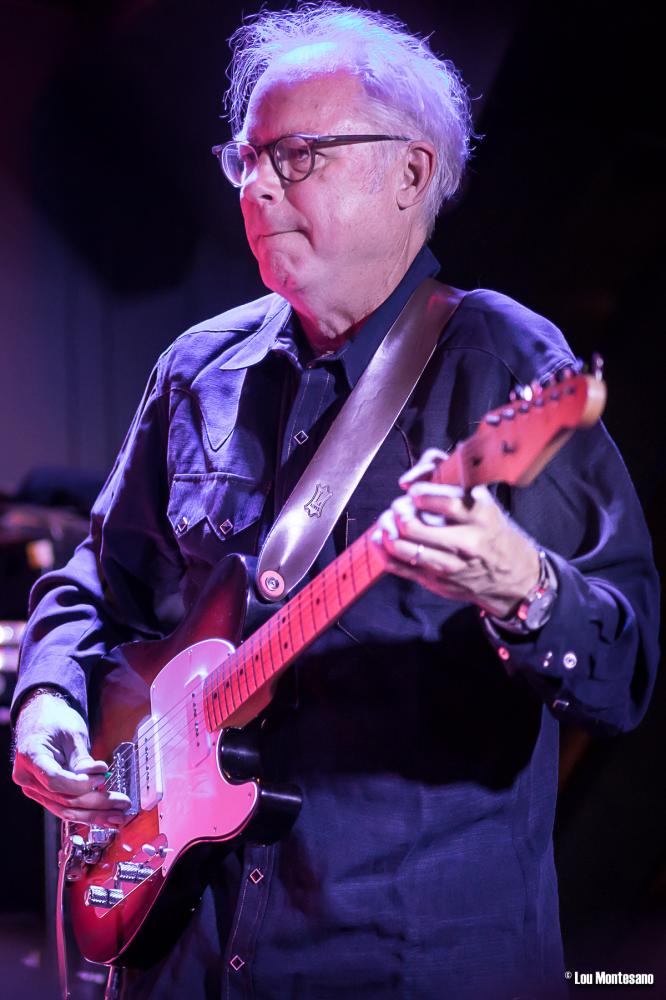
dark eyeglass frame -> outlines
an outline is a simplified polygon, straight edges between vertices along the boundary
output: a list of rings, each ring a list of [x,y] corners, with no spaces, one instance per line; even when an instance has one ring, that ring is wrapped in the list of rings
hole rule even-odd
[[[384,141],[411,141],[408,137],[395,135],[381,134],[328,135],[299,133],[290,133],[266,144],[258,145],[242,140],[232,140],[221,145],[214,146],[211,151],[216,157],[225,176],[234,187],[240,188],[243,183],[232,178],[225,165],[225,151],[236,147],[240,144],[250,147],[254,152],[258,161],[262,152],[267,151],[274,169],[278,176],[287,183],[296,183],[306,180],[314,170],[316,150],[321,147]],[[275,153],[276,148],[282,141],[295,138],[302,139],[308,146],[310,157],[310,165],[306,172],[301,176],[295,178],[285,176],[281,169]]]

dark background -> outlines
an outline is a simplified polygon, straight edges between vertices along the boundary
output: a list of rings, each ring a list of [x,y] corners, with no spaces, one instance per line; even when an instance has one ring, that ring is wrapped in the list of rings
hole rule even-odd
[[[229,135],[221,115],[229,33],[259,4],[205,0],[0,0],[0,446],[0,488],[11,495],[31,468],[48,465],[104,473],[112,461],[157,354],[186,326],[263,292],[244,240],[236,194],[222,179],[208,148]],[[665,149],[662,74],[664,59],[657,9],[637,2],[613,11],[607,3],[449,2],[385,0],[382,10],[398,14],[459,66],[472,92],[479,142],[460,198],[441,218],[432,245],[443,264],[444,279],[461,287],[487,286],[510,294],[561,325],[578,355],[604,354],[610,394],[606,420],[629,466],[646,509],[661,564],[665,551],[661,504],[666,427],[662,412],[660,280],[664,255]],[[564,933],[571,968],[654,971],[666,997],[666,870],[661,683],[648,717],[637,733],[592,744],[576,732],[565,733],[557,838]],[[38,910],[41,893],[20,873],[5,883],[4,910]],[[20,838],[24,807],[1,785],[9,805],[7,829]]]

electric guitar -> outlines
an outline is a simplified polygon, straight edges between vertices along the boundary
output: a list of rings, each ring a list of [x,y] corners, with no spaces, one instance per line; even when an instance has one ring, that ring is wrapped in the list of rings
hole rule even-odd
[[[242,730],[270,703],[277,680],[290,664],[384,573],[383,561],[371,540],[372,527],[281,607],[268,606],[269,617],[256,631],[248,627],[252,572],[248,561],[232,553],[217,566],[193,610],[169,637],[155,641],[138,641],[119,646],[101,664],[90,699],[97,708],[91,719],[93,757],[111,762],[106,787],[126,793],[132,802],[121,830],[67,824],[61,861],[67,883],[73,932],[82,954],[92,962],[143,966],[156,960],[174,942],[205,884],[206,865],[215,845],[233,846],[241,835],[265,842],[278,838],[295,818],[301,801],[296,788],[270,788],[261,781],[257,756],[244,742]],[[548,386],[532,385],[510,404],[487,413],[473,434],[434,468],[432,481],[466,487],[501,482],[521,486],[529,484],[577,427],[594,425],[604,408],[606,392],[599,367],[593,376],[565,370]]]

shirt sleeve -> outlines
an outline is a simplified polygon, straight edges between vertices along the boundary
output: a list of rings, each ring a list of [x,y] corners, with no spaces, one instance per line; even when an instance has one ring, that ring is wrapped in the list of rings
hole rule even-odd
[[[646,710],[656,674],[659,606],[658,579],[653,561],[651,544],[640,506],[625,466],[603,426],[577,432],[529,488],[512,491],[508,503],[511,515],[545,549],[558,578],[558,595],[547,624],[526,637],[490,629],[488,635],[507,671],[522,674],[542,697],[556,717],[609,732],[625,731],[637,725]]]
[[[89,535],[64,567],[39,578],[30,595],[30,617],[22,644],[18,681],[11,710],[14,723],[23,698],[35,686],[52,685],[66,693],[83,716],[87,717],[87,681],[98,660],[117,644],[139,638],[159,638],[171,630],[182,614],[179,589],[184,567],[166,517],[168,482],[166,467],[168,424],[168,400],[160,386],[159,364],[152,374],[142,400],[114,466],[92,510]]]

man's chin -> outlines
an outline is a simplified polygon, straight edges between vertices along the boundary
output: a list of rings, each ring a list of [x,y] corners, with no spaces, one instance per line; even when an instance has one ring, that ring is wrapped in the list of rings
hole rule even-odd
[[[303,283],[302,269],[294,262],[286,260],[282,255],[274,254],[269,260],[263,259],[259,261],[259,268],[262,281],[267,288],[287,298],[299,290]]]

